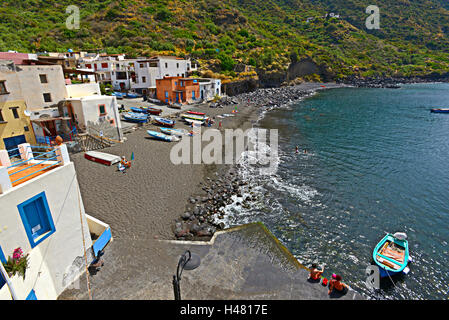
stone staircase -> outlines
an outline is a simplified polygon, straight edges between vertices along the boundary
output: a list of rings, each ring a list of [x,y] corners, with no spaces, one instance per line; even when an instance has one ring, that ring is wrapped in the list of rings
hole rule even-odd
[[[87,133],[80,133],[76,136],[75,141],[77,142],[78,146],[81,150],[79,151],[85,151],[83,152],[97,150],[109,147],[113,145],[113,143],[108,139],[103,138]]]

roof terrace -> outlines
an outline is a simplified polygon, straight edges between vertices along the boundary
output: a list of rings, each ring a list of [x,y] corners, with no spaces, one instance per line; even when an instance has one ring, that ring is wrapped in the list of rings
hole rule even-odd
[[[32,146],[28,143],[24,143],[13,149],[7,150],[0,150],[0,195],[8,190],[26,182],[34,179],[58,167],[70,162],[66,145],[61,145],[53,147],[45,146]]]

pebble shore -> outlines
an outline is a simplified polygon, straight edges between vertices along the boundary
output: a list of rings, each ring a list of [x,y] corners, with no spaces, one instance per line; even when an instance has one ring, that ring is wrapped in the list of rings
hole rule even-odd
[[[225,227],[224,222],[216,223],[214,217],[215,216],[222,220],[224,214],[222,209],[233,202],[232,197],[236,196],[241,200],[236,204],[242,206],[250,206],[252,202],[257,201],[257,196],[251,191],[251,187],[238,175],[238,164],[231,166],[223,166],[213,171],[211,176],[208,176],[198,184],[201,191],[189,197],[186,209],[175,223],[174,234],[178,240],[203,240],[211,237],[215,232]],[[231,97],[224,98],[217,102],[210,105],[210,109],[228,108],[234,105],[240,110],[246,110],[247,118],[251,119],[251,126],[256,122],[255,120],[261,111],[290,103],[311,95],[318,90],[342,87],[346,85],[306,83],[301,85],[276,88],[261,89]],[[243,129],[248,126],[248,119],[243,120],[237,116],[233,121],[232,127],[239,127]]]

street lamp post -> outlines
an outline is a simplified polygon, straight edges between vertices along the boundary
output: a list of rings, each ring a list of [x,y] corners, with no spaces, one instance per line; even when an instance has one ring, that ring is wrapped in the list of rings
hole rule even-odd
[[[180,284],[182,272],[184,269],[187,270],[192,270],[197,268],[200,264],[200,257],[195,254],[193,254],[188,250],[184,252],[184,253],[180,258],[178,262],[177,270],[176,275],[173,275],[173,284],[174,294],[175,300],[181,300],[181,297]]]

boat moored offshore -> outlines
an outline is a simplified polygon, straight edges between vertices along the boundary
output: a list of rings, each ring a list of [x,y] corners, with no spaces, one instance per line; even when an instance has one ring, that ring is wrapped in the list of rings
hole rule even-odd
[[[403,273],[406,274],[409,272],[408,264],[411,259],[409,256],[409,248],[406,234],[404,233],[398,232],[394,234],[388,234],[378,243],[373,251],[373,260],[379,268],[381,278],[382,277],[386,277]]]

